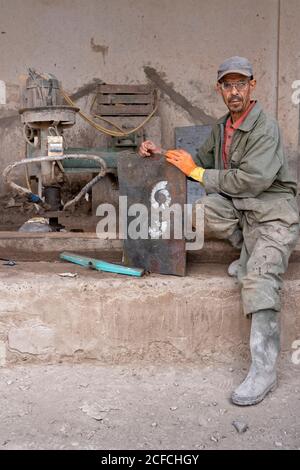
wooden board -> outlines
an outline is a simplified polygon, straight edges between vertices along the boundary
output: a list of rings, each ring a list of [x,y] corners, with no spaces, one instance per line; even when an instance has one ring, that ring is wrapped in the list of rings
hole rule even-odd
[[[127,196],[127,204],[128,208],[137,203],[143,204],[148,209],[148,220],[142,220],[147,226],[148,239],[135,239],[131,238],[129,233],[124,242],[124,260],[125,264],[143,268],[147,271],[163,274],[170,274],[184,276],[186,269],[186,257],[184,233],[181,239],[174,239],[174,221],[171,216],[169,224],[171,239],[163,239],[162,235],[157,238],[152,238],[151,210],[154,200],[161,204],[165,202],[167,195],[169,205],[178,204],[182,210],[186,201],[186,176],[175,167],[167,163],[164,157],[158,156],[144,158],[134,155],[118,160],[118,171],[120,196]],[[130,232],[130,225],[136,217],[132,216],[126,219],[126,230]],[[163,188],[168,191],[158,191],[154,188]]]
[[[98,86],[98,90],[97,88],[98,93],[107,94],[113,93],[130,94],[146,94],[151,93],[153,92],[153,88],[151,86],[147,85],[119,85],[107,84],[105,85],[103,84]]]
[[[149,85],[98,85],[97,92],[96,106],[94,110],[95,113],[104,116],[146,116],[150,114],[154,107],[154,89]]]
[[[148,104],[149,105],[135,105],[118,104],[114,105],[98,105],[96,109],[96,113],[100,114],[102,116],[128,116],[126,115],[135,116],[146,116],[150,114],[153,110],[153,106]]]

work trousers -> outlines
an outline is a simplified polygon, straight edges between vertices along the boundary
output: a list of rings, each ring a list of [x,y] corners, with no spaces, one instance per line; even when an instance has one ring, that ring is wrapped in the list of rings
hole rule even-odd
[[[241,244],[240,263],[238,274],[238,279],[241,285],[241,291],[244,313],[248,315],[264,309],[279,311],[281,307],[280,294],[282,287],[282,275],[287,269],[289,257],[297,242],[299,235],[299,211],[297,206],[296,199],[278,199],[263,201],[256,198],[238,199],[230,199],[217,194],[211,194],[198,201],[204,205],[205,220],[205,231],[216,238],[231,240],[233,245]]]

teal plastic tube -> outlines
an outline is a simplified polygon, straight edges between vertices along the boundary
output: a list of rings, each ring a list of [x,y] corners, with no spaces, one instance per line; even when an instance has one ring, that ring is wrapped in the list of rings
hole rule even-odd
[[[110,263],[100,260],[66,252],[60,253],[60,259],[71,262],[77,264],[81,266],[87,267],[101,271],[140,277],[144,274],[144,269],[137,268],[114,264],[115,263]]]

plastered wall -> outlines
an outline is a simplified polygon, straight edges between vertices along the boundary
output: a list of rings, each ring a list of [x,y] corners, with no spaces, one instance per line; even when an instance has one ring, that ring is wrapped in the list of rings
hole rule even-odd
[[[203,0],[0,0],[0,174],[7,164],[24,156],[24,145],[18,112],[20,79],[30,67],[55,74],[70,94],[96,79],[109,83],[131,84],[152,82],[161,90],[159,112],[161,117],[163,146],[172,146],[174,141],[174,127],[212,122],[225,112],[225,107],[214,91],[217,65],[230,55],[246,55],[253,63],[258,84],[256,96],[268,112],[279,118],[293,172],[297,171],[298,141],[298,106],[291,102],[293,80],[300,79],[300,58],[299,45],[300,2],[296,0]],[[91,146],[98,141],[94,131],[78,120],[78,124],[70,133],[71,144]],[[88,110],[92,98],[88,95],[77,101],[82,108]],[[0,191],[5,191],[4,186],[0,183]]]

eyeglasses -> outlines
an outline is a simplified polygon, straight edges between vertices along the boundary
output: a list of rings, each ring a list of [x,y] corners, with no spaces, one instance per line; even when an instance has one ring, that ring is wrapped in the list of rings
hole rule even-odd
[[[231,89],[236,88],[236,90],[240,91],[244,90],[247,86],[249,82],[249,80],[243,80],[245,81],[231,82],[224,81],[220,83],[222,89],[226,91],[233,90]]]

